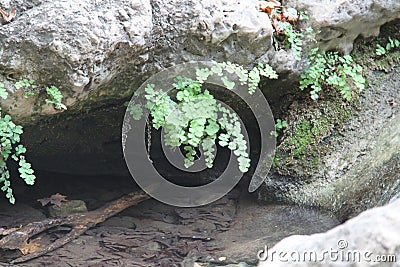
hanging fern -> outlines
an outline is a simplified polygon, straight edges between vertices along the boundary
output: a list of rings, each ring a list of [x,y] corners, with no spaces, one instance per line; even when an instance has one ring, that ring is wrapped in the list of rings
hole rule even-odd
[[[33,185],[35,181],[36,177],[30,163],[25,159],[26,148],[21,143],[21,135],[23,132],[23,127],[13,122],[11,116],[3,112],[0,105],[0,185],[2,185],[0,189],[4,192],[10,203],[15,204],[15,198],[11,187],[10,174],[8,164],[11,159],[18,163],[18,170],[20,178],[23,179],[26,184]],[[20,89],[24,90],[24,97],[27,97],[38,94],[41,90],[36,90],[37,86],[35,85],[33,80],[24,79],[15,83],[15,87],[18,91]],[[56,87],[52,86],[46,88],[46,92],[51,99],[46,99],[46,103],[54,104],[56,109],[66,109],[65,105],[61,103],[62,95]],[[0,98],[6,100],[9,95],[2,82],[0,85]]]
[[[205,82],[210,75],[218,75],[226,88],[232,90],[235,86],[235,82],[228,79],[227,74],[235,74],[241,85],[247,85],[249,94],[253,94],[260,81],[260,76],[264,76],[274,80],[278,77],[274,70],[268,65],[260,64],[249,71],[239,65],[228,62],[224,63],[215,63],[211,68],[203,68],[196,71],[196,80],[180,76],[176,77],[173,85],[177,93],[172,97],[160,89],[156,89],[154,84],[147,84],[145,89],[146,107],[150,109],[154,129],[164,128],[165,136],[164,141],[166,145],[177,147],[183,146],[185,153],[184,165],[188,168],[194,164],[196,153],[196,148],[202,148],[204,153],[206,166],[212,168],[214,160],[214,146],[217,139],[219,145],[231,150],[237,158],[239,170],[244,173],[248,171],[250,164],[250,160],[247,150],[248,146],[242,133],[242,127],[237,115],[218,103],[208,89],[203,88]],[[132,105],[129,112],[135,120],[140,119],[142,112],[139,105]]]

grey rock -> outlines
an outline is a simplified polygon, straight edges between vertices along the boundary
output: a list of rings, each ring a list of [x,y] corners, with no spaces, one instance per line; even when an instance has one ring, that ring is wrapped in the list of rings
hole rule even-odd
[[[285,176],[274,173],[269,176],[263,189],[259,191],[260,199],[271,201],[280,201],[322,207],[334,211],[343,219],[354,216],[366,209],[385,204],[392,198],[398,198],[400,177],[399,173],[400,167],[400,113],[397,107],[389,105],[386,101],[399,96],[400,77],[398,69],[383,77],[376,73],[369,77],[370,86],[366,89],[361,99],[361,109],[356,116],[352,116],[338,134],[331,134],[326,154],[321,156],[319,165],[312,169],[311,174],[299,165],[301,164],[309,166],[309,162],[299,163],[290,170],[290,176]],[[302,108],[299,112],[306,113]]]
[[[209,60],[224,61],[228,60],[247,65],[252,63],[271,47],[272,28],[267,15],[258,11],[257,1],[183,1],[173,0],[160,2],[147,0],[129,1],[69,1],[62,0],[53,2],[39,1],[18,1],[12,5],[17,7],[17,16],[13,22],[0,26],[0,67],[2,71],[0,78],[11,91],[11,83],[22,78],[32,78],[40,85],[54,84],[61,89],[68,111],[54,116],[48,116],[58,112],[52,106],[34,98],[24,99],[20,93],[1,104],[5,110],[27,126],[25,140],[32,153],[30,157],[37,168],[70,173],[93,174],[127,174],[120,147],[120,131],[124,110],[123,103],[146,78],[158,71],[172,65],[192,60]],[[8,9],[12,4],[6,1],[3,6]]]
[[[382,207],[372,209],[367,211],[339,226],[324,233],[309,235],[295,235],[287,237],[268,250],[268,259],[259,263],[258,267],[271,266],[377,266],[396,266],[396,262],[384,262],[375,261],[377,256],[384,256],[387,258],[391,255],[399,256],[400,250],[400,199],[390,204]],[[307,255],[308,258],[311,253],[318,256],[318,261],[314,260],[310,261],[291,261],[289,256],[292,251],[296,255]],[[277,255],[281,252],[286,253],[286,256],[282,256],[281,261]],[[275,250],[275,258],[273,261],[271,256]],[[333,252],[333,254],[327,253],[323,256],[324,251]],[[266,253],[262,256],[266,259]],[[284,263],[284,259],[289,260]],[[331,258],[331,255],[337,255]],[[337,256],[338,260],[334,260]]]
[[[63,202],[62,201],[60,206],[53,205],[48,208],[49,214],[53,217],[64,216],[77,213],[85,213],[88,211],[85,202],[81,200],[71,200],[69,201]]]
[[[49,84],[53,83],[63,89],[66,105],[71,106],[80,100],[88,98],[90,92],[96,91],[97,87],[110,81],[116,74],[120,73],[122,65],[139,65],[146,61],[148,55],[145,51],[146,37],[149,37],[152,27],[152,18],[150,2],[146,1],[105,2],[89,1],[57,1],[36,3],[29,9],[20,11],[17,5],[17,15],[14,21],[2,26],[0,34],[1,57],[0,66],[7,71],[2,76],[14,79],[30,77],[34,79],[39,83]],[[11,99],[5,106],[11,105],[10,113],[22,117],[31,116],[34,112],[32,100]],[[50,114],[55,112],[51,106],[46,106],[34,113]],[[124,91],[130,88],[119,88]]]
[[[127,174],[120,147],[120,129],[124,112],[123,104],[146,78],[159,71],[173,65],[193,60],[231,61],[248,66],[260,60],[269,63],[279,71],[288,75],[287,80],[294,81],[302,69],[302,62],[295,61],[291,51],[273,51],[272,39],[273,30],[267,14],[258,11],[258,0],[245,1],[227,0],[220,1],[170,0],[164,1],[134,0],[83,1],[73,0],[43,1],[2,0],[0,4],[5,10],[16,6],[16,17],[11,23],[0,25],[0,80],[12,91],[12,83],[22,78],[32,78],[40,85],[55,85],[60,88],[64,96],[64,101],[69,110],[61,114],[41,98],[24,98],[19,92],[0,105],[26,127],[24,140],[31,152],[30,157],[36,168],[69,173],[92,174]],[[323,48],[341,47],[348,53],[354,39],[361,34],[366,36],[377,33],[380,25],[399,16],[399,1],[374,0],[351,2],[311,1],[291,1],[284,4],[309,12],[312,25],[323,30],[321,37]]]
[[[341,49],[346,53],[350,53],[353,47],[354,40],[360,35],[364,37],[377,36],[382,25],[392,20],[400,18],[400,2],[396,0],[379,0],[333,1],[329,0],[319,1],[295,0],[287,0],[284,5],[305,11],[310,15],[310,23],[313,28],[322,32],[318,35],[319,45],[323,50],[337,49]]]
[[[44,2],[25,10],[17,8],[17,16],[15,20],[2,26],[0,34],[1,59],[0,65],[5,71],[2,77],[15,79],[29,76],[39,82],[56,84],[63,89],[67,106],[73,106],[77,101],[116,96],[128,96],[133,92],[132,83],[136,83],[155,72],[170,65],[185,61],[213,59],[222,61],[229,60],[243,64],[250,64],[263,53],[263,49],[271,46],[272,28],[267,15],[259,12],[255,1],[223,1],[215,3],[211,1],[179,1],[175,0],[159,2],[141,1],[69,1],[62,0],[53,2]],[[32,100],[14,99],[3,105],[10,107],[10,112],[20,117],[31,116],[34,112]],[[51,106],[47,106],[38,112],[44,114],[55,113]]]

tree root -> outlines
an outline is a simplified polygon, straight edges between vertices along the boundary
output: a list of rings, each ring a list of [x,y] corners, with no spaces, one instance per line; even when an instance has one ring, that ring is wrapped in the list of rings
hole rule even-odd
[[[37,222],[33,222],[19,228],[11,229],[5,233],[3,232],[4,237],[0,241],[0,249],[19,250],[24,255],[15,259],[10,263],[22,263],[41,256],[57,249],[68,243],[83,234],[88,229],[93,227],[127,208],[137,204],[145,200],[151,198],[143,192],[133,192],[105,205],[101,208],[82,214],[74,214],[64,217],[50,218]],[[43,243],[40,236],[37,236],[38,234],[55,227],[64,225],[72,227],[71,231],[63,237],[48,245]]]

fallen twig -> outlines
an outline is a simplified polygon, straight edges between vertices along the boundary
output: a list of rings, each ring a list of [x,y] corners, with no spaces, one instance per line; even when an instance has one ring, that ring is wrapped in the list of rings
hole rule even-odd
[[[11,263],[22,263],[41,256],[57,249],[68,243],[83,234],[88,229],[102,222],[129,207],[137,204],[151,197],[143,192],[133,192],[118,199],[110,203],[99,209],[82,214],[74,214],[64,217],[50,218],[37,222],[33,222],[19,228],[11,229],[14,231],[8,231],[6,235],[3,233],[4,237],[0,241],[0,248],[13,250],[17,249],[22,252],[23,256],[13,260]],[[57,240],[49,245],[41,243],[42,239],[35,236],[49,229],[64,225],[72,227],[71,231],[63,237]],[[35,237],[34,240],[30,238]]]

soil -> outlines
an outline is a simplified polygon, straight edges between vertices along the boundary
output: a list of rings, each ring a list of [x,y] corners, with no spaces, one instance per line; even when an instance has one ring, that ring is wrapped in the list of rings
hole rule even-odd
[[[256,196],[247,193],[243,184],[234,189],[230,194],[216,202],[206,206],[197,208],[176,208],[151,199],[130,208],[89,230],[83,235],[58,250],[41,257],[22,264],[10,265],[5,263],[21,255],[18,251],[0,251],[0,266],[24,266],[28,267],[45,266],[175,266],[220,266],[230,264],[234,266],[254,266],[257,262],[257,252],[267,245],[270,247],[286,236],[294,234],[308,234],[325,231],[339,224],[338,220],[329,213],[314,209],[283,205],[257,203]],[[37,185],[24,192],[24,187],[16,185],[17,204],[13,206],[2,200],[0,204],[0,228],[11,228],[48,217],[48,207],[41,207],[37,199],[60,193],[67,196],[71,200],[84,200],[89,210],[94,209],[129,192],[138,190],[134,182],[130,177],[69,177],[48,173],[40,173]],[[42,236],[51,242],[65,234],[67,229],[63,227],[48,231]],[[67,186],[59,181],[69,181]]]

